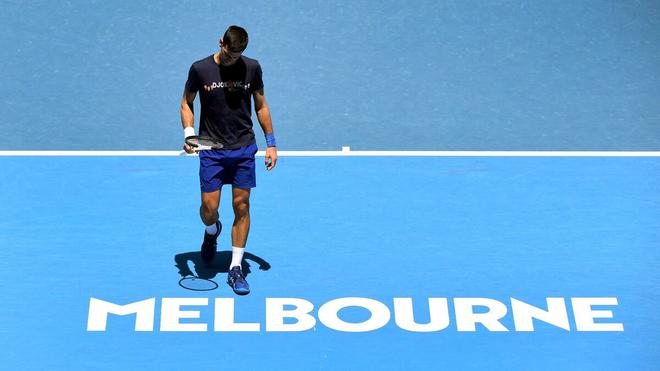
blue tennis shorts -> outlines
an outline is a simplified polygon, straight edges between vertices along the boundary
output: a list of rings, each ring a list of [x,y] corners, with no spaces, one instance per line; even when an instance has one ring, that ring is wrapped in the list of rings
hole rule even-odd
[[[200,186],[202,192],[214,192],[218,190],[225,184],[231,184],[236,187],[246,189],[256,187],[255,155],[257,151],[257,144],[252,144],[247,146],[232,150],[205,150],[199,152],[200,166],[199,174],[200,178]]]

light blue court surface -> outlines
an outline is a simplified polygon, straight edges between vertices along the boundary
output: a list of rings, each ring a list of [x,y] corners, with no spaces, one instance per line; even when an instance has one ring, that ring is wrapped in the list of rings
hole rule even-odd
[[[411,369],[496,369],[653,370],[660,364],[657,308],[660,303],[658,284],[660,212],[659,158],[335,157],[283,157],[273,173],[260,173],[252,201],[252,228],[247,250],[272,266],[263,272],[253,260],[248,278],[254,291],[247,297],[235,297],[224,283],[225,273],[218,273],[219,289],[204,294],[179,288],[175,255],[197,252],[203,231],[198,216],[197,158],[166,157],[2,157],[3,180],[0,186],[0,237],[4,282],[0,295],[0,356],[4,370],[178,369]],[[615,318],[597,321],[624,323],[624,332],[576,332],[571,314],[571,332],[537,321],[535,332],[515,332],[510,314],[501,321],[511,332],[458,332],[454,320],[445,331],[424,334],[404,331],[392,322],[368,334],[337,332],[318,323],[314,330],[291,333],[168,333],[157,331],[142,333],[134,332],[135,316],[110,316],[107,332],[86,332],[90,297],[123,304],[146,299],[164,297],[236,298],[236,320],[264,324],[265,298],[298,297],[320,305],[332,299],[354,296],[376,299],[392,307],[392,297],[414,297],[416,319],[423,324],[429,317],[424,305],[427,297],[486,297],[507,303],[513,297],[544,308],[546,297],[617,297],[619,306],[609,306]],[[351,307],[339,313],[345,321],[361,322],[369,316],[365,311]],[[212,323],[213,306],[201,307],[200,319],[183,321]],[[227,227],[232,220],[225,192],[221,213]],[[229,233],[223,232],[220,247],[229,249]]]

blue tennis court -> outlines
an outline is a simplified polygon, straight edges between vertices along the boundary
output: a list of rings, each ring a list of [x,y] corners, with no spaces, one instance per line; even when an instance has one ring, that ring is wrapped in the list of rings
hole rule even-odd
[[[494,369],[653,369],[658,362],[656,320],[659,212],[658,157],[319,157],[283,157],[276,172],[259,174],[252,205],[253,228],[248,242],[251,295],[237,298],[226,285],[221,252],[217,267],[196,267],[202,228],[198,219],[197,158],[191,157],[0,157],[1,166],[9,175],[1,185],[0,232],[6,282],[2,291],[3,334],[1,348],[6,369],[178,369],[182,367],[222,367],[240,353],[240,367],[248,369],[398,369],[412,367]],[[493,331],[478,323],[474,332],[458,330],[452,304],[449,324],[444,330],[425,333],[403,330],[392,319],[384,326],[369,332],[349,332],[332,329],[318,321],[312,329],[292,332],[266,331],[265,301],[270,298],[299,298],[313,303],[315,317],[321,304],[346,296],[375,299],[393,310],[393,298],[413,298],[415,321],[426,324],[430,318],[428,298],[490,298],[506,304],[510,311],[499,321],[509,332]],[[154,331],[135,331],[136,315],[108,315],[106,331],[87,331],[91,297],[120,305],[156,298]],[[536,320],[532,332],[515,331],[509,303],[511,297],[547,310],[546,298],[566,298],[571,331]],[[181,307],[185,311],[198,311],[199,318],[181,318],[180,323],[207,323],[207,332],[160,332],[161,298],[207,298],[208,304]],[[595,306],[594,310],[609,310],[613,318],[598,314],[595,323],[621,323],[625,331],[577,331],[569,300],[576,297],[616,298],[619,304]],[[258,332],[213,331],[215,298],[234,298],[235,322],[260,323]],[[193,270],[205,270],[221,286],[212,292],[189,292],[178,285],[181,261]],[[368,309],[355,306],[342,309],[337,316],[348,323],[362,323],[371,317]],[[231,220],[231,210],[224,202],[220,219]],[[220,239],[220,250],[230,249],[226,233]]]
[[[173,2],[0,0],[0,134],[0,249],[5,283],[0,290],[0,370],[224,369],[313,370],[489,369],[503,370],[657,370],[660,360],[657,309],[660,304],[660,191],[660,3],[655,0],[622,1],[428,0],[337,1],[257,0],[246,3],[206,0]],[[198,157],[175,155],[182,148],[181,98],[191,64],[218,51],[220,36],[229,25],[242,25],[250,34],[245,56],[259,60],[280,157],[276,170],[266,173],[258,156],[257,186],[251,195],[251,225],[243,267],[253,292],[237,297],[225,282],[231,253],[229,230],[233,218],[228,186],[223,191],[220,214],[225,227],[214,262],[204,265],[199,252],[204,228],[199,217]],[[178,285],[183,276],[214,280],[220,287],[210,291],[191,291]],[[267,147],[253,113],[257,144],[262,151]],[[200,110],[198,98],[193,105],[197,129]]]

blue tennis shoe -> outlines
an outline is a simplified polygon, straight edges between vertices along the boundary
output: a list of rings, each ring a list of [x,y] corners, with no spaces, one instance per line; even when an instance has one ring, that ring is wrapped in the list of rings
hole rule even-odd
[[[222,228],[222,224],[218,221],[216,222],[217,232],[215,235],[210,235],[204,232],[204,239],[201,248],[201,256],[203,261],[207,264],[211,263],[216,254],[217,250],[217,239],[221,232]]]
[[[227,283],[233,290],[237,295],[245,295],[249,294],[250,290],[249,285],[246,280],[242,272],[241,267],[236,266],[229,270],[228,275]]]

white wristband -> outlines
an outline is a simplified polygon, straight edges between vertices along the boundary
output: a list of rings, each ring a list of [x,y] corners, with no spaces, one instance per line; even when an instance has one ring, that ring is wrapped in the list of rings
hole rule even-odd
[[[194,136],[196,135],[195,132],[194,127],[185,127],[184,130],[184,139],[190,136]]]

